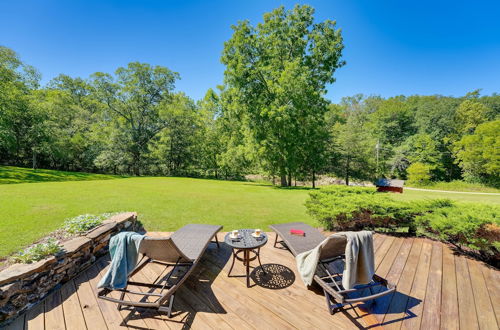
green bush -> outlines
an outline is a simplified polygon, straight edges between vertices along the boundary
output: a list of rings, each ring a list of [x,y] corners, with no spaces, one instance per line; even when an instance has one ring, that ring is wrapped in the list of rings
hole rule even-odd
[[[493,205],[489,206],[469,204],[459,204],[452,207],[447,207],[436,210],[434,212],[418,216],[414,219],[416,223],[422,230],[460,247],[465,246],[482,254],[487,258],[496,256],[500,250],[500,207]]]
[[[102,224],[102,222],[116,213],[103,213],[105,214],[96,215],[88,214],[80,215],[76,217],[65,220],[64,226],[63,228],[65,232],[71,235],[84,233],[89,230]]]
[[[306,202],[307,211],[315,218],[328,230],[353,230],[386,228],[393,231],[407,230],[412,233],[419,232],[431,237],[447,241],[461,248],[466,247],[472,249],[488,259],[500,259],[500,222],[499,218],[500,207],[494,205],[472,204],[458,204],[446,199],[437,199],[414,201],[395,201],[390,194],[377,193],[374,188],[349,187],[341,186],[331,186],[310,192],[310,197]]]
[[[413,220],[415,216],[433,208],[451,205],[451,201],[447,200],[423,201],[413,203],[397,201],[391,198],[386,194],[377,193],[375,188],[362,187],[330,186],[310,193],[310,197],[306,204],[309,214],[321,222],[324,227],[329,230],[359,230],[365,228],[386,228],[394,230],[398,228],[405,227],[411,231],[415,231]]]
[[[429,183],[431,179],[431,172],[433,168],[431,165],[426,164],[418,162],[412,164],[407,168],[408,178],[408,183],[411,184],[424,185]]]
[[[13,262],[22,263],[30,263],[38,261],[43,259],[49,256],[57,254],[61,251],[61,247],[58,241],[53,238],[49,238],[45,243],[36,244],[20,252],[12,257]]]

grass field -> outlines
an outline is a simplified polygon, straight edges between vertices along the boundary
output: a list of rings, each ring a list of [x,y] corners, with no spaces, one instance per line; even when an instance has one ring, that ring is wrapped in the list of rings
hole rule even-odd
[[[118,178],[123,176],[76,172],[71,172],[40,169],[34,170],[26,168],[7,166],[0,166],[0,184],[32,183],[37,182],[71,181],[101,180]]]
[[[146,228],[153,231],[172,231],[187,223],[207,223],[224,225],[224,230],[229,230],[246,227],[268,229],[267,225],[275,222],[298,221],[314,222],[306,215],[304,204],[307,194],[307,190],[278,189],[253,183],[207,180],[184,178],[161,178],[145,177],[141,178],[71,182],[33,183],[0,185],[0,213],[1,217],[0,244],[0,256],[5,256],[32,242],[59,227],[66,218],[86,213],[97,213],[121,211],[136,211]]]
[[[308,189],[283,189],[257,183],[166,177],[140,177],[120,178],[88,174],[64,172],[50,174],[58,181],[62,181],[66,176],[70,180],[75,180],[82,175],[84,181],[50,182],[7,184],[0,185],[0,257],[8,255],[33,242],[61,226],[66,218],[87,213],[98,213],[124,211],[136,211],[147,230],[156,231],[172,231],[188,223],[207,223],[223,225],[225,231],[240,228],[261,228],[266,231],[269,224],[280,222],[302,221],[315,225],[319,225],[306,214],[304,203],[308,195]],[[395,198],[403,199],[440,198],[450,198],[456,200],[500,204],[500,197],[486,195],[433,193],[407,190],[403,195],[394,194]],[[0,167],[0,180],[4,184],[7,180],[1,176],[7,172],[11,178],[16,168]],[[36,182],[29,170],[21,169],[28,182]],[[18,182],[24,181],[18,175]],[[44,175],[43,181],[47,181],[48,177]],[[38,173],[51,173],[39,170]]]
[[[424,191],[410,190],[406,189],[403,194],[391,194],[395,199],[402,200],[410,200],[432,198],[430,199],[441,198],[446,198],[461,202],[488,203],[500,204],[500,195],[483,195],[479,194],[467,193],[449,193],[429,191]]]
[[[420,188],[438,190],[453,191],[457,191],[464,192],[462,191],[473,192],[498,193],[500,193],[500,189],[497,189],[493,187],[485,186],[484,184],[476,183],[471,183],[455,180],[457,181],[445,182],[434,182],[430,184],[422,186],[415,186],[416,188]]]

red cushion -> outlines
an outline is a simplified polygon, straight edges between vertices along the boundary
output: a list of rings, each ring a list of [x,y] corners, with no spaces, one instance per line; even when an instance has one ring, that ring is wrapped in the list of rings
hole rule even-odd
[[[290,232],[290,234],[294,235],[298,235],[303,236],[305,235],[305,232],[302,230],[295,229],[291,229]]]

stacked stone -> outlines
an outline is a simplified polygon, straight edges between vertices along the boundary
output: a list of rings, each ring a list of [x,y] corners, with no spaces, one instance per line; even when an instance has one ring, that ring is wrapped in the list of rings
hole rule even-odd
[[[57,289],[63,284],[94,263],[97,258],[107,253],[110,237],[121,231],[130,231],[137,230],[137,214],[133,212],[117,214],[104,221],[102,225],[88,232],[84,235],[72,239],[62,244],[62,252],[55,256],[52,256],[34,263],[26,264],[14,264],[0,272],[0,326],[37,303],[51,292]]]

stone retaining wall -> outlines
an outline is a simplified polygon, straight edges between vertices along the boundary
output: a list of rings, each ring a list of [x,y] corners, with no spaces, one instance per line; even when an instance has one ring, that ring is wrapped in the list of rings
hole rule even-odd
[[[104,221],[102,225],[94,229],[83,236],[76,237],[62,244],[63,252],[58,255],[47,258],[31,264],[14,264],[0,272],[0,326],[35,304],[61,285],[89,266],[99,257],[105,254],[108,250],[108,242],[113,234],[124,230],[132,231],[137,229],[137,213],[130,212],[116,215]]]

